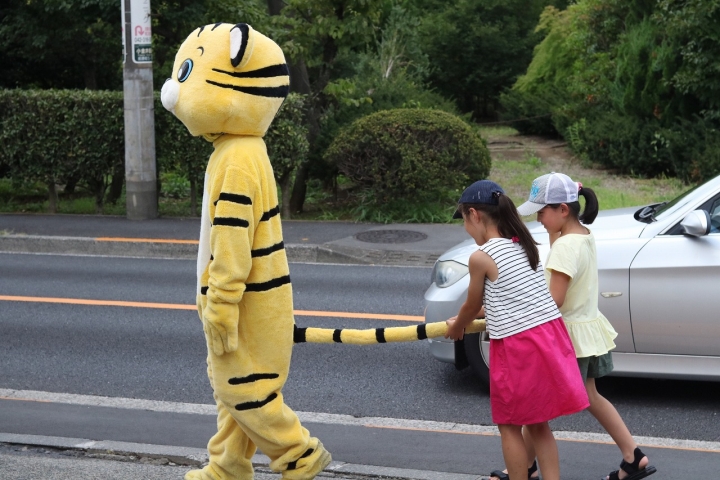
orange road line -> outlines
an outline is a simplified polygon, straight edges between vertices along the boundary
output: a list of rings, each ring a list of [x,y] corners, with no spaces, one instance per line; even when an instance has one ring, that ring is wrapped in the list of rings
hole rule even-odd
[[[346,318],[356,318],[380,320],[388,320],[414,322],[423,322],[425,317],[419,316],[402,315],[382,314],[358,313],[342,312],[312,311],[298,310],[294,310],[294,315],[301,316],[329,317]]]
[[[17,398],[13,397],[0,397],[0,400],[23,401],[28,402],[51,403],[53,403],[53,402],[49,400],[35,399]]]
[[[0,300],[5,301],[30,302],[37,303],[52,303],[82,305],[103,306],[138,307],[143,308],[175,309],[184,310],[198,310],[194,305],[176,304],[141,302],[102,300],[79,299],[71,298],[39,297],[13,296],[8,296],[0,295]]]
[[[154,243],[161,243],[184,244],[199,244],[199,240],[189,240],[167,239],[157,239],[135,238],[109,237],[98,237],[93,240],[104,242],[134,242],[141,243],[139,242]]]
[[[0,295],[0,301],[32,302],[33,303],[53,303],[78,305],[130,307],[185,310],[197,310],[196,305],[123,301],[46,297],[12,296]],[[299,310],[294,310],[294,314],[298,316],[332,317],[337,318],[350,318],[415,322],[423,322],[424,318],[420,316],[363,313],[316,311]]]

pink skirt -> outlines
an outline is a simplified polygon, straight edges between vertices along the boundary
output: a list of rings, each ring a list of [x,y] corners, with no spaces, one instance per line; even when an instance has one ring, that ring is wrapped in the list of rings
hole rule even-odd
[[[588,396],[580,373],[574,350],[562,317],[509,337],[490,340],[490,394],[493,423],[500,424],[525,425],[545,422],[561,416],[577,413],[589,406]]]

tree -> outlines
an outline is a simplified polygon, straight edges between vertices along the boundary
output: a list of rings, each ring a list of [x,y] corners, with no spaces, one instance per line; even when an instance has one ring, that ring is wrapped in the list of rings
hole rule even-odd
[[[460,109],[465,112],[472,112],[474,119],[494,117],[498,111],[500,94],[524,72],[531,60],[533,48],[541,38],[534,30],[543,7],[554,2],[547,0],[460,0],[451,5],[435,0],[424,0],[419,3],[431,12],[424,19],[421,30],[424,41],[423,48],[429,56],[434,67],[430,77],[431,85],[446,97],[455,99]]]
[[[322,154],[328,142],[320,139],[323,118],[333,103],[333,92],[328,91],[332,81],[353,74],[352,68],[349,72],[337,60],[348,57],[352,52],[362,52],[378,38],[381,23],[394,2],[387,0],[287,0],[281,10],[276,0],[268,0],[269,12],[273,14],[270,35],[280,44],[294,69],[296,79],[301,80],[292,86],[308,96],[306,116],[309,128],[310,159],[298,169],[293,187],[290,209],[293,213],[302,211],[306,189],[306,183],[313,165],[327,167],[322,161]]]
[[[38,0],[32,1],[6,0],[0,10],[0,86],[8,88],[65,88],[118,89],[122,86],[119,5],[117,0]]]

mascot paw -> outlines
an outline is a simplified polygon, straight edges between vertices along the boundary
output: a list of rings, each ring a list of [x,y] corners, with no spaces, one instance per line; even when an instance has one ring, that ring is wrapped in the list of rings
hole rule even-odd
[[[219,356],[227,352],[233,352],[237,350],[238,346],[238,325],[239,309],[237,304],[213,304],[209,303],[204,312],[204,328],[209,346],[211,350],[214,354]]]

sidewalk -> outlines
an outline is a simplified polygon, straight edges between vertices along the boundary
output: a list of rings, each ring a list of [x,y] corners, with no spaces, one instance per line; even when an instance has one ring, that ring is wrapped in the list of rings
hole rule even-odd
[[[48,253],[192,259],[196,258],[200,224],[199,218],[164,218],[142,221],[132,221],[115,216],[18,214],[0,214],[0,252],[37,253]],[[301,221],[283,221],[283,234],[289,262],[304,262],[418,266],[432,266],[437,258],[450,247],[470,238],[460,224],[383,224]]]

